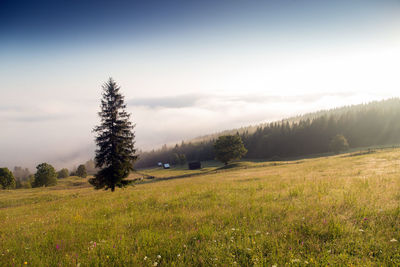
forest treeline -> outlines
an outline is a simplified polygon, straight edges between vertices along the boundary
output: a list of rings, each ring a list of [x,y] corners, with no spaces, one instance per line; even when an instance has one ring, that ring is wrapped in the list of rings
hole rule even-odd
[[[60,169],[57,173],[57,178],[66,178],[70,176],[78,176],[83,178],[87,175],[92,175],[96,173],[97,169],[96,169],[94,160],[90,159],[83,164],[81,164],[77,167],[74,167],[70,170],[64,168]],[[31,188],[34,184],[35,177],[33,173],[32,174],[28,168],[24,168],[20,166],[15,166],[12,172],[14,178],[16,182],[16,188]]]
[[[251,159],[277,159],[329,152],[331,139],[338,134],[342,134],[347,140],[351,148],[379,145],[390,145],[400,143],[400,98],[394,98],[386,100],[316,112],[271,123],[228,131],[221,133],[198,138],[190,142],[183,142],[172,147],[163,146],[161,149],[140,153],[140,160],[135,164],[135,168],[142,168],[156,166],[158,162],[168,162],[174,164],[182,164],[188,161],[200,161],[211,160],[215,158],[213,145],[218,136],[225,134],[239,133],[248,152],[244,158]]]

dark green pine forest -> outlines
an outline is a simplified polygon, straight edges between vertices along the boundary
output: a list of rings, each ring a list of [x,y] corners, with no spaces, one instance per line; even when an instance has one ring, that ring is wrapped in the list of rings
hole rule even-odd
[[[392,145],[400,143],[400,98],[395,98],[386,100],[316,112],[275,122],[236,129],[202,137],[170,147],[163,146],[161,149],[140,153],[140,160],[135,164],[135,168],[140,168],[156,166],[158,162],[168,162],[172,164],[182,164],[188,161],[200,161],[211,160],[215,159],[213,145],[218,136],[239,133],[248,151],[244,159],[270,159],[274,160],[331,152],[330,141],[338,134],[343,135],[347,140],[350,148],[365,147],[383,145]]]

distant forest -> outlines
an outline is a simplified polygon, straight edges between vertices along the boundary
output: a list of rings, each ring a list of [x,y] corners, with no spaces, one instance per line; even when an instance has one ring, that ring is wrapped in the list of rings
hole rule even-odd
[[[277,159],[329,152],[330,148],[329,143],[336,134],[343,134],[348,141],[350,148],[364,147],[378,145],[390,145],[400,143],[400,98],[386,100],[316,112],[275,122],[226,131],[216,134],[197,138],[189,142],[184,142],[169,148],[164,145],[161,149],[140,153],[140,159],[134,167],[141,168],[156,166],[158,162],[167,162],[173,164],[182,164],[187,161],[202,161],[215,159],[213,145],[217,137],[221,135],[239,133],[248,152],[245,158],[250,159]]]

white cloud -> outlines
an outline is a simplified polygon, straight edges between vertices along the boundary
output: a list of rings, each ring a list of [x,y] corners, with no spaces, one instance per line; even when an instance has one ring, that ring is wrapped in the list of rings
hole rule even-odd
[[[197,45],[187,43],[163,48],[162,42],[154,49],[126,45],[121,48],[103,52],[86,50],[76,54],[59,52],[51,55],[41,55],[31,58],[22,58],[0,66],[1,93],[0,120],[2,127],[0,134],[0,165],[12,166],[19,165],[32,167],[45,160],[59,167],[80,163],[93,155],[94,150],[92,129],[98,122],[97,115],[101,93],[101,85],[111,74],[121,86],[131,112],[133,121],[137,123],[136,132],[137,147],[148,149],[190,138],[223,130],[279,119],[312,111],[397,96],[400,85],[397,72],[400,68],[400,41],[397,21],[391,26],[391,30],[378,35],[376,39],[371,38],[350,43],[336,41],[329,45],[329,40],[317,45],[312,44],[310,40],[299,43],[281,44],[282,40],[271,44],[273,38],[259,38],[257,43],[250,39],[230,43],[208,44],[202,42]]]

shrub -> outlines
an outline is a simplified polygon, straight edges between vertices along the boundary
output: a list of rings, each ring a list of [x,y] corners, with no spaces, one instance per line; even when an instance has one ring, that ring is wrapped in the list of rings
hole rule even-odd
[[[344,151],[348,149],[349,147],[349,145],[346,138],[343,135],[339,134],[338,133],[331,141],[330,146],[332,151],[337,154],[338,153],[342,151]]]
[[[33,187],[49,186],[56,185],[57,183],[57,174],[53,166],[47,163],[41,163],[36,167],[37,171],[35,174],[34,179],[32,186]]]
[[[68,169],[65,168],[61,169],[59,172],[58,170],[57,176],[58,174],[58,178],[67,178],[69,176],[69,172]]]
[[[79,165],[76,172],[76,176],[83,177],[81,178],[86,178],[87,174],[85,165],[81,164],[82,165]]]
[[[0,188],[5,189],[10,189],[15,188],[15,179],[11,171],[7,168],[0,168]]]

